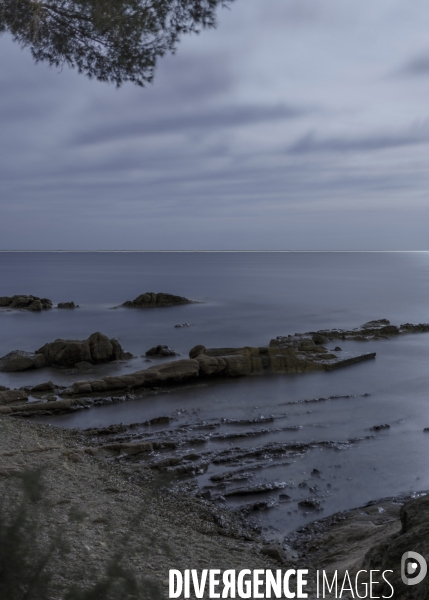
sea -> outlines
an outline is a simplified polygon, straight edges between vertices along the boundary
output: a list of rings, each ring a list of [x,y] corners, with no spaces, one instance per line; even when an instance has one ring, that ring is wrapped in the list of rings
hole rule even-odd
[[[167,485],[193,485],[212,500],[238,510],[247,506],[267,537],[278,539],[311,521],[385,497],[414,494],[429,490],[429,434],[423,430],[429,426],[429,333],[419,333],[375,342],[340,341],[343,351],[376,352],[376,359],[334,371],[291,375],[272,375],[195,383],[149,395],[135,394],[119,402],[59,416],[41,417],[37,420],[56,427],[84,429],[142,422],[161,416],[171,416],[170,424],[141,433],[146,437],[176,435],[178,431],[205,431],[204,451],[208,458],[204,466],[191,475],[181,475]],[[33,351],[54,339],[83,339],[97,331],[118,339],[124,349],[135,355],[130,361],[95,367],[89,377],[73,370],[47,369],[17,373],[0,373],[0,385],[18,387],[50,380],[63,386],[83,378],[96,379],[108,374],[124,374],[148,367],[144,353],[154,345],[165,344],[186,358],[190,349],[199,343],[211,347],[264,346],[277,336],[331,328],[355,328],[370,320],[386,318],[393,324],[429,322],[429,253],[421,252],[1,252],[0,257],[0,295],[27,294],[50,298],[55,303],[73,301],[80,306],[74,310],[51,309],[40,313],[0,310],[0,357],[15,349]],[[145,310],[123,308],[119,305],[147,291],[173,293],[199,301],[191,305]],[[295,442],[300,452],[273,455],[273,447]],[[237,458],[228,463],[209,459],[229,452]],[[258,490],[254,494],[241,493],[246,486]],[[375,432],[372,428],[380,424],[390,426]]]

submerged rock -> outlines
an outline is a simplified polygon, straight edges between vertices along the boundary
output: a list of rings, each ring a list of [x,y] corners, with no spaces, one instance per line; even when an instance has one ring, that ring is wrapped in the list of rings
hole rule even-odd
[[[127,301],[121,305],[127,307],[142,308],[165,307],[195,303],[193,301],[184,297],[166,293],[159,293],[147,292],[130,301]]]
[[[0,307],[4,308],[13,309],[33,311],[41,311],[45,309],[51,309],[53,304],[52,301],[46,298],[40,298],[35,296],[29,295],[15,295],[10,297],[6,296],[0,297]]]

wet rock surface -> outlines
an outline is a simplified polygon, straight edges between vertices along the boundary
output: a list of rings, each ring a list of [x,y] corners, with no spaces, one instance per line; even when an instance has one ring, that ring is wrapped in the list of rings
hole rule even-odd
[[[35,312],[40,312],[40,311],[52,308],[53,304],[51,300],[46,298],[41,298],[31,295],[15,295],[13,296],[4,296],[0,297],[0,308],[20,310],[25,310]]]
[[[138,308],[145,308],[168,307],[195,303],[194,301],[184,297],[166,293],[161,293],[147,292],[140,295],[132,301],[126,301],[121,305],[125,307]]]

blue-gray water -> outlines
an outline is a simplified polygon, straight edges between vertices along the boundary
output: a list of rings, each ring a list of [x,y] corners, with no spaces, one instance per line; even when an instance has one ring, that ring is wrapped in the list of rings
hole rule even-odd
[[[423,253],[1,253],[0,258],[0,295],[31,294],[51,298],[55,303],[72,300],[81,307],[74,311],[50,310],[40,314],[0,311],[0,356],[14,349],[33,350],[57,337],[83,339],[96,330],[119,339],[125,349],[140,357],[154,344],[167,344],[184,355],[196,344],[211,346],[266,345],[272,337],[322,328],[358,326],[371,319],[388,318],[394,324],[429,322],[429,254]],[[92,427],[118,422],[131,423],[162,415],[175,415],[174,425],[230,418],[243,419],[274,415],[278,431],[254,438],[209,441],[207,449],[237,446],[244,448],[273,442],[347,440],[371,435],[370,427],[387,422],[392,428],[342,450],[313,448],[287,466],[275,461],[252,473],[254,482],[274,481],[287,484],[283,491],[293,499],[259,515],[263,524],[274,535],[287,532],[306,521],[385,496],[429,488],[427,457],[429,435],[422,432],[429,424],[429,333],[380,342],[340,343],[344,350],[377,351],[377,359],[331,373],[251,378],[188,388],[175,392],[84,411],[46,420],[65,427]],[[111,308],[146,291],[163,291],[183,295],[203,303],[165,309],[137,310]],[[0,373],[0,384],[14,386],[50,379],[62,384],[83,377],[77,374],[51,370],[12,374]],[[145,367],[144,358],[135,358],[127,365],[96,367],[91,379],[103,373],[130,371]],[[322,501],[323,512],[307,514],[296,508],[296,500],[316,494]],[[354,397],[317,403],[291,404],[287,403],[340,394]],[[209,477],[223,470],[212,465],[197,477],[201,487],[210,484]],[[240,425],[222,426],[223,433],[240,431]],[[176,329],[174,324],[188,322],[193,327]],[[312,468],[321,471],[321,478],[311,478]],[[284,426],[301,425],[301,430],[284,430]],[[277,502],[279,492],[270,495]],[[307,491],[316,484],[316,493]],[[297,487],[307,479],[307,487]]]

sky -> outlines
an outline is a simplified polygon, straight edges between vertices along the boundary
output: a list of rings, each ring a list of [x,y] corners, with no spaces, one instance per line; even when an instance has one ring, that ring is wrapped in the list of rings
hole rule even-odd
[[[28,50],[20,48],[6,32],[0,38],[0,250],[429,250],[429,3],[420,0],[237,0],[227,9],[219,9],[217,29],[183,37],[176,53],[159,59],[154,82],[143,89],[128,83],[120,88],[90,79],[69,68],[52,68],[43,63],[35,64]]]

